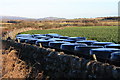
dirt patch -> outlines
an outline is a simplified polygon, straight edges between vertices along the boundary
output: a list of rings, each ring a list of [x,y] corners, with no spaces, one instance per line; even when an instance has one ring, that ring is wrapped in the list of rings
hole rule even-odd
[[[2,61],[3,59],[2,64],[2,79],[19,79],[23,80],[28,78],[32,78],[33,76],[37,78],[41,79],[42,75],[42,73],[37,74],[39,73],[36,74],[38,75],[34,75],[32,74],[33,70],[32,72],[33,68],[33,67],[30,66],[25,63],[25,62],[18,58],[17,53],[18,55],[18,51],[14,50],[8,51],[10,50],[4,50],[3,52],[4,54],[2,56]]]
[[[6,54],[2,55],[3,61],[3,66],[1,67],[3,67],[2,71],[2,75],[3,77],[1,78],[26,78],[29,73],[30,69],[28,68],[27,70],[27,67],[25,63],[26,62],[24,62],[17,58],[17,54],[16,56],[17,51],[13,50],[9,52],[6,50],[5,52],[9,54]]]

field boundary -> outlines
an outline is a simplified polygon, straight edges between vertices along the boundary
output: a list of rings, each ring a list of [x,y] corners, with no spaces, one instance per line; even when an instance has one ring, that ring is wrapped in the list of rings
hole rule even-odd
[[[59,80],[60,79],[72,79],[70,78],[85,80],[91,80],[91,78],[96,80],[100,79],[104,79],[108,78],[110,80],[119,80],[120,78],[120,67],[118,67],[104,63],[93,61],[82,58],[76,57],[78,56],[69,55],[59,52],[52,51],[51,49],[43,48],[39,48],[35,46],[24,44],[18,43],[12,42],[14,41],[9,41],[3,40],[3,45],[4,45],[3,49],[9,48],[7,49],[11,50],[14,49],[18,51],[19,51],[19,58],[32,64],[32,65],[34,64],[39,65],[34,67],[39,71],[39,68],[41,64],[44,76],[49,76],[50,78]],[[12,49],[9,49],[10,48]]]
[[[1,38],[3,38],[5,41],[9,36],[11,39],[15,39],[16,34],[27,31],[32,30],[36,30],[38,29],[30,28],[22,28],[20,29],[14,29],[13,31],[7,32],[5,36]]]

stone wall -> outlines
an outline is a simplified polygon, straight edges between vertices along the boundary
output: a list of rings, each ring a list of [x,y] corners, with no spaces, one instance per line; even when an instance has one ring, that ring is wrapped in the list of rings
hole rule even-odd
[[[48,48],[39,48],[39,47],[26,44],[17,43],[10,41],[6,41],[4,40],[2,41],[3,45],[3,49],[14,49],[18,51],[20,53],[16,54],[20,57],[19,58],[23,60],[27,63],[36,64],[35,68],[39,71],[39,69],[42,69],[43,71],[44,76],[49,76],[49,79],[55,80],[64,79],[71,79],[92,80],[100,80],[104,79],[115,80],[120,80],[120,67],[116,67],[116,66],[105,63],[103,63],[95,61],[89,60],[82,58],[76,57],[78,56],[64,54],[63,52],[57,52],[52,49]]]
[[[6,40],[9,36],[11,39],[15,39],[15,36],[19,33],[32,30],[37,30],[34,28],[22,28],[20,29],[15,29],[11,31],[6,33],[6,34],[2,36],[2,39]],[[40,28],[39,30],[41,30]]]

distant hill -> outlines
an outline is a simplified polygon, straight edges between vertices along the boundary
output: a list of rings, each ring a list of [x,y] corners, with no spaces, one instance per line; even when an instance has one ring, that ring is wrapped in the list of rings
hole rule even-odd
[[[33,18],[31,18],[20,17],[14,16],[0,16],[0,19],[5,20],[28,20]]]
[[[52,17],[38,18],[39,19],[31,18],[22,17],[14,16],[0,16],[0,19],[5,20],[29,20],[27,21],[31,20],[29,21],[34,20],[39,20],[43,21],[48,20],[67,20],[69,19],[64,18]],[[99,17],[95,18],[77,18],[80,19],[97,19],[106,21],[107,20],[119,20],[119,17]],[[75,19],[71,19],[69,20],[74,20]]]
[[[62,18],[52,17],[48,17],[36,19],[32,18],[21,17],[15,16],[0,16],[0,19],[5,20],[61,20],[66,18]]]
[[[65,19],[67,18],[63,18],[53,17],[47,17],[43,18],[39,18],[38,20],[60,20]]]

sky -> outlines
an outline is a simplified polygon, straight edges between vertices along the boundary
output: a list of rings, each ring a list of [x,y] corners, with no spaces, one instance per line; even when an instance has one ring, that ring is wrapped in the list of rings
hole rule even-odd
[[[5,16],[16,16],[32,18],[36,18],[53,17],[57,17],[70,19],[77,18],[90,18],[101,17],[114,16],[118,16],[118,4],[119,0],[1,0],[0,3],[0,15]]]

